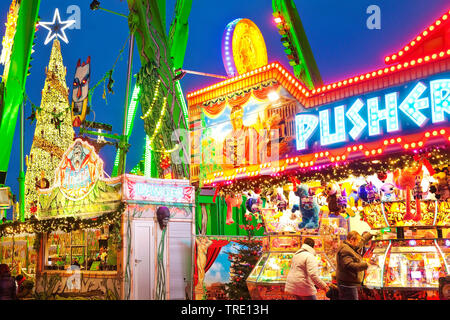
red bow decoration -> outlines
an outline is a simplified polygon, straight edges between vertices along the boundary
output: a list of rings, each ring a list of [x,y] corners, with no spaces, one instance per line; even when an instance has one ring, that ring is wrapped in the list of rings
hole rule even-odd
[[[170,157],[168,155],[164,155],[161,157],[160,166],[163,170],[164,170],[170,167]]]
[[[214,194],[213,199],[213,203],[215,203],[215,201],[220,189],[220,187],[217,187]]]
[[[295,177],[291,176],[290,178],[289,176],[290,181],[293,183],[294,187],[293,191],[295,191],[293,192],[297,191],[297,185],[301,183],[301,181],[300,181]]]
[[[413,157],[415,162],[421,162],[427,169],[430,175],[433,176],[435,173],[435,171],[428,160],[427,158],[431,155],[429,154],[426,155],[422,154],[420,155],[414,155]]]

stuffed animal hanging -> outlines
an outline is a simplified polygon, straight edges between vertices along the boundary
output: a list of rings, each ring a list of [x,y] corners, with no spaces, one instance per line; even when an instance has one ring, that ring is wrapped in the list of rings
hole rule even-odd
[[[342,187],[349,194],[347,198],[347,206],[346,211],[348,215],[352,217],[357,213],[354,212],[358,211],[358,207],[361,201],[358,194],[358,187],[356,183],[352,182],[353,183],[348,183],[348,186],[344,183]]]
[[[397,187],[403,192],[404,198],[406,202],[406,213],[403,218],[405,220],[412,220],[417,221],[421,220],[420,207],[420,201],[416,201],[416,206],[419,210],[416,209],[416,213],[414,216],[411,212],[411,191],[414,187],[416,183],[415,175],[421,174],[422,169],[421,166],[417,168],[406,168],[403,170],[397,169],[394,173],[394,180]]]
[[[381,201],[385,202],[388,201],[392,201],[397,200],[396,192],[396,188],[394,184],[389,182],[385,182],[380,188],[381,196]]]
[[[442,171],[434,174],[433,178],[437,181],[431,185],[429,189],[430,193],[434,193],[436,200],[440,200],[447,201],[450,197],[450,187],[449,189],[450,181],[450,176],[448,175],[447,174],[445,170]]]
[[[246,201],[245,205],[247,210],[252,213],[256,213],[261,211],[262,201],[258,194],[254,193],[255,192],[251,192],[248,194],[248,198]]]
[[[342,190],[339,196],[338,197],[337,201],[338,207],[343,208],[345,209],[347,206],[347,195],[345,190]]]
[[[249,192],[248,197],[248,198],[245,203],[245,208],[246,206],[247,211],[245,215],[248,221],[252,221],[252,217],[255,217],[259,223],[262,222],[260,218],[260,215],[262,207],[262,201],[258,194],[254,192]]]
[[[365,202],[370,204],[379,200],[379,196],[377,190],[378,189],[374,186],[372,182],[366,182],[366,183],[360,186],[358,190],[358,194],[359,198],[363,200]]]
[[[242,202],[242,195],[240,194],[236,196],[234,195],[228,195],[225,197],[225,201],[227,205],[227,211],[226,224],[229,225],[233,223],[234,223],[234,221],[232,215],[233,211],[232,209],[236,207],[237,208],[239,208],[241,206]]]
[[[295,195],[300,198],[299,205],[294,205],[292,209],[293,213],[298,210],[302,213],[302,220],[299,226],[300,229],[304,228],[311,229],[315,229],[319,227],[319,214],[320,208],[316,201],[314,197],[310,192],[310,190],[307,185],[302,184],[302,185],[296,187]]]
[[[277,208],[279,212],[283,212],[287,207],[287,200],[285,196],[284,195],[283,190],[280,186],[280,188],[276,188],[272,194],[271,198],[271,202],[274,203]]]
[[[334,182],[329,182],[325,188],[325,192],[327,196],[327,201],[328,207],[330,214],[337,216],[341,213],[342,209],[342,208],[338,203],[338,199],[341,195],[340,194],[340,189],[338,184]]]

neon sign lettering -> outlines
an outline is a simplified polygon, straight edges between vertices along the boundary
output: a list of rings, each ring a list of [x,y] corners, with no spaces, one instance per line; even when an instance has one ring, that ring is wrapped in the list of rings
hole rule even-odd
[[[363,98],[358,98],[347,105],[341,104],[333,108],[322,108],[317,113],[298,113],[295,118],[296,128],[296,142],[297,150],[307,150],[309,145],[313,145],[318,141],[321,146],[330,146],[348,141],[349,137],[354,141],[361,139],[364,135],[375,138],[383,134],[383,128],[388,133],[394,133],[402,130],[402,125],[413,128],[422,128],[430,118],[433,124],[447,122],[447,116],[450,112],[450,79],[440,79],[429,82],[428,86],[422,81],[415,84],[413,88],[406,94],[403,100],[399,99],[399,92],[387,92],[382,99],[380,95],[366,98],[364,103]],[[314,136],[318,126],[319,128],[319,138]],[[431,116],[429,117],[423,112],[429,110]],[[429,88],[429,98],[424,92]],[[365,113],[362,107],[366,106]]]
[[[185,195],[183,187],[170,186],[160,185],[154,185],[146,183],[136,183],[134,186],[134,196],[138,198],[142,198],[148,200],[154,200],[183,201]]]

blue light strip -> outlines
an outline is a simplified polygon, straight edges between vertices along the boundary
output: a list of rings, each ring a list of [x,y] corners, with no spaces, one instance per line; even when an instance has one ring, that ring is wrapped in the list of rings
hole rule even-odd
[[[319,119],[315,116],[310,114],[299,114],[295,116],[296,130],[296,134],[297,150],[303,150],[307,148],[307,142],[308,140],[314,132],[319,123]]]
[[[446,121],[444,113],[450,114],[450,79],[444,79],[440,80],[430,81],[431,94],[432,108],[432,122],[434,123]]]
[[[335,133],[333,134],[330,133],[330,109],[323,110],[319,112],[320,130],[320,137],[321,145],[327,145],[346,141],[345,126],[345,106],[343,105],[334,108],[335,118]]]
[[[380,123],[378,123],[382,120],[386,120],[387,124],[387,132],[393,132],[399,130],[398,114],[397,109],[396,97],[396,93],[386,95],[386,100],[390,101],[386,106],[386,108],[382,110],[379,109],[379,102],[380,98],[378,97],[371,98],[367,100],[368,112],[369,135],[372,136],[381,134]]]
[[[222,41],[222,57],[225,68],[227,73],[230,77],[238,75],[236,67],[234,62],[233,53],[232,41],[233,37],[234,29],[238,22],[243,19],[239,18],[229,23],[226,27],[224,33]]]
[[[429,108],[429,101],[427,97],[420,99],[419,98],[426,89],[427,88],[423,83],[419,82],[414,88],[407,96],[401,104],[400,103],[399,109],[405,113],[414,123],[421,127],[426,123],[427,117],[418,110]],[[386,100],[388,99],[388,95],[386,95]]]
[[[364,105],[364,103],[361,98],[358,98],[353,104],[347,112],[346,115],[348,119],[352,122],[353,126],[349,133],[353,140],[358,140],[361,135],[364,129],[367,125],[367,122],[360,116],[359,112]]]

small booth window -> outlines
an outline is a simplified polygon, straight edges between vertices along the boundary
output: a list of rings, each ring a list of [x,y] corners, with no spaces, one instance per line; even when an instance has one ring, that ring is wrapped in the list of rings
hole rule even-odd
[[[117,246],[112,236],[110,236],[109,227],[98,229],[91,229],[74,231],[69,233],[57,232],[53,232],[47,235],[45,251],[45,269],[50,270],[65,270],[78,268],[83,271],[112,271],[117,270]]]
[[[12,275],[15,276],[22,273],[29,275],[35,274],[37,257],[37,253],[33,246],[35,237],[34,235],[18,235],[20,236],[8,237],[4,237],[0,238],[0,263],[9,265]]]

